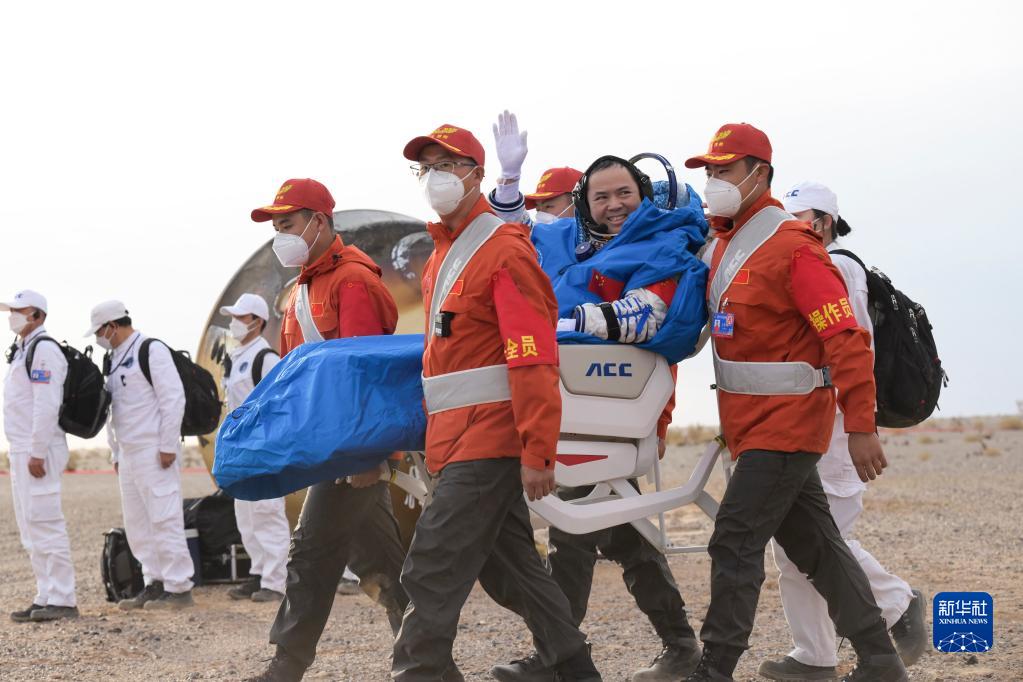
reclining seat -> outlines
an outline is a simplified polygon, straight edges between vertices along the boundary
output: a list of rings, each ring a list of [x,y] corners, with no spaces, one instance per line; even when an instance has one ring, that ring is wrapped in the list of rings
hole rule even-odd
[[[703,489],[724,446],[718,441],[711,442],[685,486],[661,491],[658,455],[657,421],[675,386],[664,356],[626,345],[564,345],[559,346],[563,410],[555,472],[557,484],[564,486],[596,485],[589,497],[566,502],[553,494],[528,505],[542,519],[568,533],[582,534],[631,522],[654,545],[666,552],[703,551],[703,547],[675,547],[666,542],[662,513],[694,502],[713,519],[719,504]],[[628,480],[650,474],[656,483],[656,492],[639,494]],[[650,516],[660,516],[660,525],[652,524]]]

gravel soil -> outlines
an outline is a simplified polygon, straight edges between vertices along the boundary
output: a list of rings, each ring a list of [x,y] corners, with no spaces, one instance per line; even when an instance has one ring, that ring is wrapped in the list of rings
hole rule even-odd
[[[1015,648],[1023,643],[1023,515],[1021,463],[1023,432],[1011,421],[986,420],[884,436],[890,467],[882,478],[871,485],[858,529],[858,539],[888,567],[929,596],[942,591],[988,591],[995,599],[995,639],[993,651],[975,656],[928,653],[911,671],[912,680],[1023,680],[1023,655]],[[0,617],[0,680],[165,680],[238,679],[260,671],[273,653],[266,636],[277,605],[231,602],[223,585],[195,588],[195,608],[173,613],[121,612],[105,600],[99,569],[103,530],[122,525],[116,480],[112,472],[67,474],[64,479],[64,503],[77,571],[80,619],[52,624],[18,624]],[[660,650],[652,629],[627,594],[616,565],[600,561],[584,629],[593,643],[594,657],[606,680],[628,680],[631,672],[647,664]],[[388,680],[391,637],[383,611],[363,596],[338,597],[308,680]],[[463,611],[454,655],[468,680],[487,680],[489,666],[529,652],[529,637],[520,620],[493,604],[477,586]],[[28,559],[18,540],[7,482],[0,482],[0,605],[7,612],[26,607],[35,590]],[[777,573],[770,556],[751,649],[741,660],[736,680],[753,680],[760,661],[788,653],[790,641],[778,598]],[[692,621],[697,628],[707,607],[709,562],[703,553],[674,556],[669,561],[689,606]],[[680,544],[706,543],[712,523],[693,507],[668,514],[669,535]],[[687,476],[703,447],[672,446],[666,459],[665,479],[676,483]],[[213,483],[205,472],[184,473],[184,496],[212,493]],[[850,668],[854,657],[848,644],[840,651],[841,667]],[[716,472],[709,488],[718,497],[724,482]]]

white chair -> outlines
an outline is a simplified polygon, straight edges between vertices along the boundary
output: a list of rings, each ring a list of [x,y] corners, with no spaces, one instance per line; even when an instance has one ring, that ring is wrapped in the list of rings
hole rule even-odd
[[[719,503],[704,490],[718,457],[727,452],[720,438],[710,442],[684,486],[662,490],[657,444],[656,422],[675,387],[666,361],[662,356],[625,345],[561,345],[560,350],[561,393],[563,397],[561,434],[557,445],[556,480],[560,486],[596,486],[588,496],[568,502],[552,495],[528,504],[531,510],[545,521],[571,534],[582,534],[631,522],[652,544],[668,554],[705,551],[705,546],[677,546],[667,539],[663,513],[693,503],[713,520]],[[651,477],[655,491],[641,494],[628,481],[643,476]],[[725,478],[729,478],[729,457],[722,457]]]

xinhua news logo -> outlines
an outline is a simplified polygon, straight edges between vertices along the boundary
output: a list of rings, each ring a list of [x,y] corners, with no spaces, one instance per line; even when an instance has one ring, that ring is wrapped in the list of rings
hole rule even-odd
[[[993,600],[990,594],[985,592],[942,592],[935,596],[933,602],[933,643],[936,650],[946,653],[983,653],[988,651],[994,646],[993,633]]]

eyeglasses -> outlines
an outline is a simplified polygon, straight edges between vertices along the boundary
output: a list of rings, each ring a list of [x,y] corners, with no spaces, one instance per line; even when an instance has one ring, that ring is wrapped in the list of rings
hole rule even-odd
[[[410,168],[416,177],[421,177],[431,170],[435,170],[449,173],[453,172],[456,167],[461,166],[474,167],[478,164],[468,162],[446,161],[441,161],[433,164],[411,164]]]

